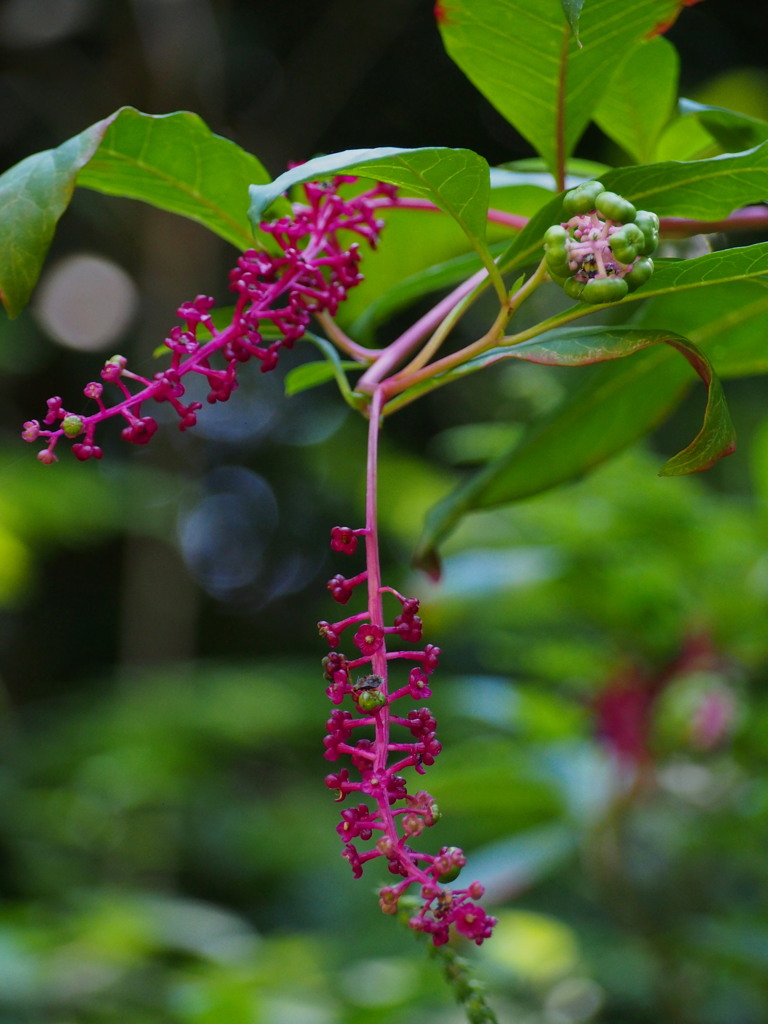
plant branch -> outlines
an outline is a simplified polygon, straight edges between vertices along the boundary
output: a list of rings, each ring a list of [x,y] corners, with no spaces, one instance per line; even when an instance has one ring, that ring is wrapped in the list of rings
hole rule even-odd
[[[499,342],[509,318],[530,295],[546,277],[546,266],[543,260],[535,271],[503,306],[490,328],[482,337],[469,345],[408,375],[398,375],[385,382],[387,398],[401,393],[413,386],[463,364]]]
[[[487,271],[482,268],[458,286],[387,347],[376,361],[355,385],[355,390],[366,393],[372,393],[374,389],[425,337],[439,325],[464,298],[475,290],[479,283],[487,280]]]

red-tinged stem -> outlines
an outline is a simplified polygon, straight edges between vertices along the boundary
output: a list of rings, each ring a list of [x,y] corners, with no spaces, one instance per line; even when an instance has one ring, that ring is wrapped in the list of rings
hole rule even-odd
[[[429,333],[437,328],[443,320],[488,275],[484,267],[461,284],[417,321],[383,351],[381,356],[355,384],[355,390],[363,393],[375,390],[376,386],[396,368],[403,360]]]
[[[393,199],[382,197],[371,201],[371,205],[377,207],[416,209],[432,212],[440,213],[444,212],[435,204],[429,200],[412,197],[400,197]],[[529,218],[493,208],[489,208],[487,215],[487,220],[516,230],[522,230],[528,222]]]
[[[735,211],[725,218],[715,221],[711,221],[681,217],[660,217],[660,230],[663,235],[670,237],[683,237],[703,233],[711,233],[719,231],[756,230],[768,226],[768,205],[754,205]],[[373,200],[371,205],[425,210],[429,212],[442,212],[438,206],[426,199],[404,197],[394,200],[383,198]],[[487,217],[488,221],[508,227],[514,230],[522,230],[528,223],[530,218],[490,207]],[[563,180],[562,189],[566,185]]]
[[[568,25],[564,25],[559,67],[555,142],[556,146],[555,157],[555,175],[557,190],[561,191],[565,189],[566,175],[566,152],[565,148],[566,118],[565,110],[567,99],[567,81],[568,55],[570,39],[570,29]]]
[[[369,364],[375,361],[381,350],[367,348],[359,344],[349,337],[336,323],[332,316],[326,312],[315,313],[315,317],[325,331],[329,339],[342,351],[349,355],[360,363]]]
[[[680,217],[660,217],[660,232],[667,237],[686,237],[697,234],[721,231],[755,230],[768,227],[768,206],[762,205],[754,205],[735,211],[725,218],[717,221],[696,220]]]
[[[547,272],[543,260],[537,269],[510,298],[509,303],[501,309],[494,322],[484,336],[462,349],[420,368],[414,369],[408,367],[401,373],[386,380],[383,385],[388,399],[419,383],[462,364],[498,343],[503,336],[506,324],[512,314],[536,288]]]
[[[370,404],[366,480],[366,555],[368,578],[368,607],[371,624],[384,628],[381,573],[377,521],[377,493],[379,437],[384,396],[383,388],[378,387],[374,390]],[[386,771],[390,750],[390,704],[386,704],[375,713],[375,758],[372,770],[382,774]],[[385,834],[398,844],[398,835],[395,818],[386,792],[375,798]],[[388,660],[385,635],[383,645],[372,655],[371,666],[373,673],[383,679],[380,688],[384,694],[388,694]],[[401,855],[401,863],[408,876],[425,883],[430,881],[429,876],[416,865],[411,858]]]
[[[378,539],[377,514],[378,447],[384,391],[378,387],[373,393],[370,406],[366,479],[366,555],[368,598],[368,609],[372,625],[384,628],[381,573]],[[376,744],[377,756],[376,769],[382,771],[386,768],[387,748],[389,741],[389,707],[385,705],[376,715]],[[380,688],[386,695],[388,670],[385,640],[380,649],[373,654],[371,665],[374,674],[384,680]]]

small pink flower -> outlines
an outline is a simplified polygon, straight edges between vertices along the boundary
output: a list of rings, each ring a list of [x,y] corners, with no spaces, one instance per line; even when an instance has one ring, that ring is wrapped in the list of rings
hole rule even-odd
[[[384,631],[381,627],[371,624],[364,624],[354,635],[354,642],[364,656],[371,656],[382,648],[384,640]]]

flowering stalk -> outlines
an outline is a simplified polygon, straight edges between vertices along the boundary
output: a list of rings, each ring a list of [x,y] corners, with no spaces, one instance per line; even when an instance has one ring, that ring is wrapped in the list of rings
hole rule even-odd
[[[95,440],[96,430],[104,420],[121,415],[126,422],[121,436],[133,444],[146,444],[157,430],[157,421],[141,409],[148,401],[167,402],[177,412],[181,431],[195,424],[202,402],[184,400],[186,385],[182,380],[190,373],[205,377],[208,387],[207,402],[227,401],[237,386],[237,371],[242,364],[256,357],[265,373],[275,367],[281,348],[289,348],[302,337],[313,315],[335,314],[351,288],[363,279],[358,270],[360,254],[357,242],[345,248],[338,238],[340,230],[352,231],[375,247],[384,222],[375,216],[374,199],[384,197],[396,203],[394,188],[383,183],[349,200],[339,196],[338,185],[355,179],[340,175],[328,184],[306,184],[307,206],[295,205],[292,216],[260,225],[276,241],[279,255],[253,250],[245,251],[230,274],[230,288],[237,296],[230,324],[221,330],[214,325],[211,313],[215,299],[201,295],[176,310],[184,325],[174,327],[164,342],[172,354],[170,366],[149,379],[129,370],[124,356],[112,356],[101,371],[102,382],[92,380],[84,389],[85,396],[96,403],[97,411],[83,416],[66,410],[60,397],[51,397],[43,424],[36,420],[25,422],[22,437],[29,442],[47,438],[47,446],[37,453],[40,461],[47,464],[56,461],[55,447],[63,437],[73,440],[72,452],[80,461],[102,457],[102,450]],[[104,399],[105,384],[116,387],[118,401],[108,405]],[[225,365],[214,366],[211,360],[218,355]],[[198,336],[201,328],[211,337],[207,340]],[[131,391],[126,381],[139,386]]]
[[[439,810],[428,791],[409,792],[400,772],[412,766],[419,775],[434,762],[442,747],[436,738],[436,721],[426,706],[399,713],[394,708],[401,699],[419,700],[430,695],[430,678],[439,661],[440,650],[431,644],[415,649],[401,649],[402,644],[420,644],[423,635],[418,601],[382,584],[378,543],[376,498],[378,442],[384,393],[380,387],[373,394],[370,408],[367,471],[366,524],[362,530],[336,526],[331,532],[331,549],[352,556],[361,537],[365,538],[366,569],[349,579],[337,574],[327,585],[334,599],[345,605],[358,587],[366,586],[366,608],[335,623],[321,622],[318,627],[333,651],[324,660],[328,696],[336,706],[330,717],[325,741],[325,758],[334,761],[347,754],[358,776],[352,780],[348,767],[326,777],[326,784],[343,801],[349,795],[365,797],[369,801],[343,810],[337,831],[345,844],[343,855],[349,862],[355,877],[361,877],[366,862],[384,857],[391,873],[402,879],[380,889],[380,906],[385,913],[396,914],[401,896],[414,885],[418,887],[422,905],[408,922],[413,929],[429,934],[436,946],[448,942],[450,925],[479,945],[489,936],[496,921],[473,901],[483,896],[483,886],[477,881],[462,889],[451,889],[445,884],[454,879],[467,860],[458,847],[442,847],[436,856],[414,850],[409,844],[439,819]],[[353,626],[356,630],[352,638],[358,653],[350,659],[337,650],[342,634]],[[384,595],[391,595],[400,607],[390,625],[385,624]],[[391,688],[390,669],[409,667],[407,679]],[[361,852],[352,840],[370,841],[376,837],[373,847]],[[356,712],[337,707],[350,698]],[[411,734],[406,740],[392,735],[394,730]],[[374,733],[354,740],[357,729]]]
[[[57,461],[56,448],[62,438],[73,439],[72,451],[79,460],[103,457],[95,433],[103,421],[119,415],[127,422],[121,434],[129,443],[146,444],[158,429],[157,421],[143,410],[147,401],[166,402],[176,411],[182,431],[195,424],[202,403],[185,398],[188,373],[205,377],[208,403],[227,401],[237,386],[238,367],[255,357],[263,371],[274,369],[281,349],[293,346],[315,315],[331,338],[370,371],[357,383],[360,396],[369,398],[366,523],[362,529],[334,527],[330,544],[336,552],[353,555],[360,537],[365,537],[365,569],[348,578],[338,573],[327,584],[335,601],[346,605],[361,587],[366,593],[365,608],[335,623],[318,624],[332,651],[324,660],[328,696],[334,705],[324,743],[327,760],[349,756],[356,778],[345,767],[325,780],[343,802],[350,793],[365,801],[343,810],[338,831],[345,844],[343,853],[357,878],[368,861],[383,857],[398,881],[380,889],[380,905],[385,913],[396,914],[402,894],[416,886],[421,902],[408,923],[439,947],[448,941],[451,926],[480,945],[497,922],[475,903],[485,891],[478,881],[458,890],[447,887],[466,863],[458,847],[442,847],[437,854],[418,852],[410,844],[439,819],[438,807],[427,791],[409,792],[402,772],[411,767],[420,776],[441,751],[434,718],[426,706],[399,711],[398,702],[430,697],[430,678],[441,653],[432,643],[423,646],[419,602],[382,583],[377,528],[377,472],[379,431],[388,399],[402,388],[401,378],[413,376],[413,365],[393,378],[389,374],[432,332],[421,364],[427,360],[488,275],[485,268],[456,289],[381,353],[368,351],[338,330],[332,318],[351,287],[361,281],[359,245],[342,246],[338,233],[349,230],[375,246],[384,223],[375,216],[379,207],[401,203],[393,187],[380,184],[348,200],[339,197],[339,186],[354,179],[340,175],[327,184],[305,184],[307,205],[294,205],[293,215],[260,226],[273,237],[277,254],[249,249],[230,273],[230,287],[237,297],[229,325],[219,329],[212,319],[213,299],[202,295],[178,308],[183,325],[174,327],[164,341],[171,354],[170,366],[148,379],[128,369],[124,356],[113,356],[83,392],[98,408],[88,416],[65,410],[61,397],[50,398],[44,422],[30,421],[24,425],[24,440],[47,439],[37,458],[45,464]],[[342,634],[351,627],[357,653],[349,659],[337,650]],[[488,344],[502,332],[511,308],[504,308],[483,344]],[[389,625],[385,612],[385,600],[399,606]],[[118,390],[117,400],[110,404],[105,400],[105,385]],[[390,669],[406,670],[395,684],[390,682]],[[360,851],[353,840],[374,841],[371,848]],[[350,701],[355,711],[339,707]]]

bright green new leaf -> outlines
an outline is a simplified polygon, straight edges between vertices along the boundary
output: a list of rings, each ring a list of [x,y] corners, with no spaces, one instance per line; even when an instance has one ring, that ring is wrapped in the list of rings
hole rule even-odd
[[[477,253],[467,251],[466,236],[451,218],[421,210],[394,208],[380,211],[386,224],[380,244],[373,250],[365,247],[362,264],[363,282],[350,292],[337,317],[338,321],[359,343],[372,344],[377,326],[419,298],[445,287],[451,287],[480,269]],[[510,171],[491,169],[491,205],[493,209],[513,214],[521,218],[530,217],[551,198],[551,190],[519,181],[528,177]],[[513,227],[488,221],[488,243],[499,242],[488,246],[494,256],[504,251],[516,233]]]
[[[640,0],[619,6],[612,0],[593,0],[585,5],[578,23],[581,46],[573,37],[560,0],[451,0],[440,28],[448,54],[489,101],[527,139],[561,181],[565,163],[590,120],[625,52],[662,22],[672,21],[679,8],[678,0]]]
[[[248,187],[253,181],[268,181],[268,176],[259,161],[230,141],[212,133],[197,115],[184,112],[154,116],[126,106],[54,149],[32,155],[0,176],[0,223],[4,242],[0,255],[0,297],[10,316],[16,316],[26,305],[40,273],[58,221],[68,205],[76,185],[111,194],[137,199],[197,221],[241,249],[254,245],[254,235],[247,215]]]
[[[628,50],[603,93],[594,113],[594,119],[603,132],[631,156],[636,163],[651,163],[656,157],[656,146],[661,133],[675,112],[679,61],[675,48],[661,35],[649,40],[644,39]]]

